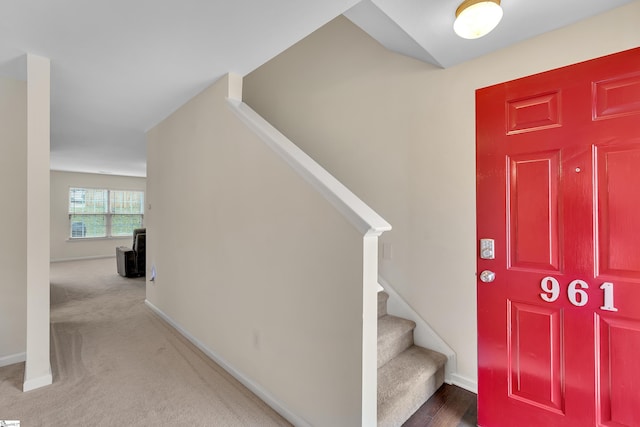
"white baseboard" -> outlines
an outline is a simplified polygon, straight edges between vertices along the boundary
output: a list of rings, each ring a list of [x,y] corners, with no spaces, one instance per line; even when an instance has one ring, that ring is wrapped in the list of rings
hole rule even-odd
[[[311,424],[290,411],[267,391],[259,385],[252,381],[242,373],[236,369],[225,360],[193,336],[170,317],[145,298],[145,304],[154,312],[198,348],[246,387],[287,420],[294,425],[298,427],[311,427]]]
[[[114,258],[116,257],[115,253],[114,255],[99,255],[95,256],[79,257],[68,258],[56,259],[51,259],[50,262],[53,263],[72,261],[91,260],[95,259]]]
[[[25,362],[26,358],[26,353],[22,352],[23,353],[19,353],[0,357],[0,367],[8,366],[16,363]]]
[[[477,381],[461,376],[455,373],[451,374],[451,384],[455,385],[474,393],[477,394],[478,385],[477,387]]]
[[[50,366],[48,372],[44,375],[34,378],[29,379],[24,381],[23,386],[23,392],[26,392],[50,385],[53,383],[52,379],[52,374]],[[27,377],[27,373],[25,370],[25,378]]]

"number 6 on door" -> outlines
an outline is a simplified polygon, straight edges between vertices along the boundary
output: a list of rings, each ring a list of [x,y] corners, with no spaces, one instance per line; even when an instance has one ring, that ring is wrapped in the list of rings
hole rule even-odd
[[[588,300],[588,295],[584,289],[588,289],[589,287],[587,283],[581,280],[574,280],[569,284],[568,291],[568,297],[570,301],[574,306],[581,307],[587,304]]]

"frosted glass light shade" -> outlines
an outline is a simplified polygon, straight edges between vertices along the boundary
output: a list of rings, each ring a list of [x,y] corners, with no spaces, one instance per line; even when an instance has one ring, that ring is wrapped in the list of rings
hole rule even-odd
[[[454,30],[458,36],[467,39],[474,39],[479,38],[487,34],[495,28],[501,20],[503,15],[503,11],[500,5],[500,0],[465,0],[458,8],[456,12],[456,19],[454,23]]]

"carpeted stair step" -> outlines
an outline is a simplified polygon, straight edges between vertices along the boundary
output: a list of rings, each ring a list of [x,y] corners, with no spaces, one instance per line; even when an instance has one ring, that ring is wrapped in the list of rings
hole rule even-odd
[[[387,314],[387,301],[389,297],[387,293],[383,291],[379,291],[378,294],[378,318],[379,318]]]
[[[378,369],[378,427],[399,427],[427,401],[444,382],[444,367],[446,360],[446,355],[416,346],[412,346]]]
[[[377,356],[378,359],[377,366],[379,368],[398,355],[413,345],[413,331],[416,325],[413,321],[390,315],[384,315],[378,319]]]

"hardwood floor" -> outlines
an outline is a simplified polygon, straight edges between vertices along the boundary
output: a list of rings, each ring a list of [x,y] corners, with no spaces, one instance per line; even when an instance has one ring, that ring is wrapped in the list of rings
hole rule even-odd
[[[473,393],[456,386],[445,384],[411,417],[403,425],[403,427],[473,427],[477,426],[477,396]]]

